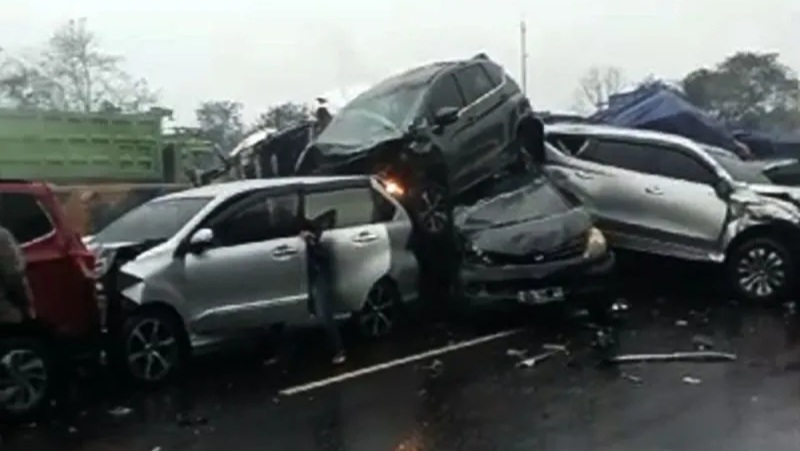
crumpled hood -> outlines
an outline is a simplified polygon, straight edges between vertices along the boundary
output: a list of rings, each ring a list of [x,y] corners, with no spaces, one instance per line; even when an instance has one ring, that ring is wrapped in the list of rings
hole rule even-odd
[[[462,235],[472,247],[481,251],[516,256],[523,256],[533,253],[546,252],[560,248],[566,243],[583,235],[593,226],[590,215],[580,206],[572,205],[543,177],[522,188],[486,200],[472,207],[460,211],[456,217],[456,224]]]

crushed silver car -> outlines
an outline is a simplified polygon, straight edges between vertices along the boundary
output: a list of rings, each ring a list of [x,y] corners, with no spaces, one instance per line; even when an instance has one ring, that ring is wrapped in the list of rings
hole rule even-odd
[[[409,247],[412,225],[407,213],[376,178],[364,176],[344,177],[306,177],[251,180],[204,186],[158,198],[126,214],[94,237],[96,243],[120,250],[114,243],[158,242],[121,266],[115,285],[125,320],[118,334],[123,369],[138,382],[160,383],[181,369],[190,352],[235,336],[264,330],[273,325],[302,326],[316,323],[308,304],[309,290],[305,241],[298,235],[300,218],[315,218],[334,209],[337,223],[322,234],[322,242],[332,253],[337,317],[355,317],[364,334],[377,337],[393,331],[402,304],[417,297],[418,263]],[[190,213],[168,217],[159,216],[165,209]]]
[[[590,210],[612,245],[620,248],[692,260],[724,264],[728,284],[742,298],[757,301],[775,301],[790,295],[795,287],[798,244],[800,239],[800,189],[771,184],[768,179],[744,180],[737,174],[733,174],[702,146],[685,138],[661,133],[587,124],[551,124],[546,127],[547,144],[545,169],[555,181],[578,196]]]

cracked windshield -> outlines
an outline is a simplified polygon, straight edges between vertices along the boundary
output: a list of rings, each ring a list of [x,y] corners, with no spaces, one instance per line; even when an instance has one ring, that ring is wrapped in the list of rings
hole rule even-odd
[[[359,1],[149,0],[127,3],[92,0],[0,0],[0,451],[350,451],[677,450],[798,450],[797,380],[800,368],[800,6],[798,0],[667,0],[658,4],[636,0]]]

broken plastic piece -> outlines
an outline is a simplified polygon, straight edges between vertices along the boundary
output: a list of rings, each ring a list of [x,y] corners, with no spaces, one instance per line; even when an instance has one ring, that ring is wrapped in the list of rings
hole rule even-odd
[[[692,385],[697,385],[703,383],[700,379],[688,376],[684,376],[682,380],[684,383]]]
[[[688,321],[681,319],[680,319],[675,322],[675,325],[680,327],[684,327],[688,325]]]
[[[737,360],[736,354],[712,351],[694,351],[692,352],[680,352],[661,354],[633,354],[621,355],[608,359],[612,363],[628,363],[651,362],[690,361],[704,361],[708,362],[723,361],[733,361]]]
[[[551,357],[557,353],[557,351],[550,351],[543,353],[527,359],[522,360],[516,365],[519,367],[529,368],[533,367],[537,364]]]
[[[692,339],[693,345],[698,349],[702,351],[704,350],[713,349],[714,345],[713,340],[709,337],[702,335],[695,335]]]
[[[119,417],[120,416],[124,416],[129,414],[133,411],[130,408],[122,406],[118,406],[109,410],[108,412],[110,415]]]
[[[626,373],[622,373],[621,377],[627,380],[636,384],[641,384],[643,383],[643,379],[637,376]]]
[[[526,355],[527,351],[525,350],[515,349],[511,348],[506,351],[506,355],[511,357],[515,357],[522,358]]]
[[[562,352],[568,355],[569,355],[569,351],[566,345],[560,344],[556,344],[548,343],[543,345],[542,346],[543,349],[549,351]]]

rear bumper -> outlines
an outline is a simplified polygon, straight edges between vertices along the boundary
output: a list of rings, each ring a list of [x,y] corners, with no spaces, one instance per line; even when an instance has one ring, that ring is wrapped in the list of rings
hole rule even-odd
[[[462,266],[459,276],[463,295],[470,304],[477,305],[499,303],[518,303],[518,296],[521,291],[546,289],[556,287],[561,288],[567,301],[574,304],[581,304],[607,301],[616,284],[615,257],[611,251],[599,257],[591,260],[581,258],[540,264],[523,265],[487,266],[466,264]]]

